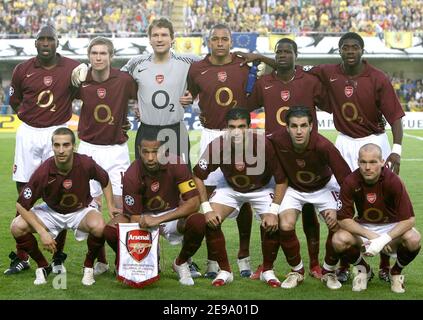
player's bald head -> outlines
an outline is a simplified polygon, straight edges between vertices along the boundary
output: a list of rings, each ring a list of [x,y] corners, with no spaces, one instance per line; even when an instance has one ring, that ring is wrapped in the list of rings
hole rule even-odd
[[[373,143],[369,143],[364,145],[359,149],[359,158],[361,158],[362,154],[365,153],[375,153],[375,154],[379,160],[382,160],[382,149],[377,145]]]
[[[49,25],[43,25],[39,30],[36,36],[36,40],[40,39],[41,38],[52,38],[58,41],[58,37],[56,29],[53,26]]]

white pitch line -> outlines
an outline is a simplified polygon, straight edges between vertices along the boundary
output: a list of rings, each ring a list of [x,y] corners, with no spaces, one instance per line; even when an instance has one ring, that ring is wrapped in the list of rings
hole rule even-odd
[[[404,132],[404,136],[416,139],[422,141],[423,141],[423,137],[413,135],[405,133]]]

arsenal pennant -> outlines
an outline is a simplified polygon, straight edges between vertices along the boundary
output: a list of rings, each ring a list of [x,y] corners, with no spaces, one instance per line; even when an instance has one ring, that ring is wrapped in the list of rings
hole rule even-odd
[[[97,94],[100,99],[104,99],[106,95],[106,89],[104,88],[98,88],[97,90]]]
[[[218,72],[217,77],[218,77],[218,81],[223,82],[225,82],[227,79],[227,73],[224,71],[220,71],[222,72]]]
[[[156,75],[156,76],[155,78],[157,83],[160,84],[164,81],[164,75]]]
[[[44,76],[43,81],[43,82],[46,86],[50,86],[51,85],[53,81],[53,77],[51,76]]]
[[[138,262],[142,261],[148,254],[152,245],[152,241],[150,232],[145,230],[132,230],[127,233],[126,240],[126,247],[129,253],[132,257],[134,259]]]
[[[377,198],[377,197],[376,193],[368,193],[366,196],[368,202],[372,204],[374,204]]]
[[[290,99],[290,91],[286,90],[282,90],[284,91],[281,91],[281,96],[282,100],[286,102],[287,101]]]
[[[348,96],[348,98],[351,97],[353,95],[354,89],[352,86],[346,86],[344,90],[344,92],[347,98]]]

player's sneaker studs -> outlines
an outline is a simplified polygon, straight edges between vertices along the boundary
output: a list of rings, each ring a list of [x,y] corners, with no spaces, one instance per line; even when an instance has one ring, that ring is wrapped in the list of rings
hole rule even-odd
[[[64,261],[66,260],[67,256],[67,254],[63,252],[59,252],[56,254],[55,255],[51,264],[53,273],[56,274],[66,273],[66,269],[64,265]]]
[[[29,257],[28,260],[22,260],[17,256],[15,252],[11,252],[8,257],[12,260],[11,261],[9,268],[4,271],[4,275],[9,275],[18,273],[24,270],[26,270],[30,268],[30,266]]]
[[[83,285],[88,286],[90,286],[94,284],[95,283],[94,274],[94,269],[92,268],[84,267],[83,270],[83,277],[81,281]]]
[[[175,261],[173,263],[173,269],[178,275],[179,279],[179,283],[183,285],[190,286],[194,285],[194,282],[191,276],[191,272],[190,272],[188,263],[186,262],[180,265],[177,265]]]
[[[305,277],[301,274],[297,272],[290,272],[289,274],[288,272],[287,278],[282,282],[281,287],[285,289],[291,289],[296,287],[301,283],[303,282],[304,278]]]
[[[211,279],[215,279],[217,275],[220,270],[220,268],[217,262],[212,260],[207,260],[207,263],[206,272],[204,275],[205,278]]]
[[[231,283],[233,280],[233,276],[232,272],[224,271],[226,270],[221,270],[217,275],[215,279],[212,281],[212,285],[217,287],[222,286],[226,284]]]
[[[326,285],[329,289],[334,290],[340,289],[342,286],[341,282],[337,279],[337,277],[335,273],[327,273],[323,275],[321,279],[322,282],[326,283]]]
[[[266,271],[261,273],[260,276],[260,280],[265,282],[270,286],[275,288],[281,286],[281,282],[279,280],[276,276],[274,272],[274,270],[268,270]]]
[[[250,277],[252,272],[251,273],[250,258],[249,256],[241,259],[237,259],[237,262],[240,273],[240,276],[245,278]]]

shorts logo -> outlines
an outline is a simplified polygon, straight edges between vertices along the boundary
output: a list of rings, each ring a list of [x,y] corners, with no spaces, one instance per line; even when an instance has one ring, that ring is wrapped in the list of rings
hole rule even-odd
[[[242,172],[245,168],[245,163],[241,162],[243,163],[236,163],[235,166],[236,170]]]
[[[156,75],[156,76],[155,78],[157,83],[160,84],[164,81],[164,75]]]
[[[15,163],[13,166],[13,174],[15,174],[17,170],[17,166]]]
[[[353,94],[354,88],[351,86],[346,86],[344,92],[346,97],[348,97],[348,98],[352,96]]]
[[[43,82],[46,86],[50,86],[51,85],[53,81],[53,77],[51,76],[46,76],[43,78]]]
[[[367,201],[372,204],[374,204],[377,199],[377,197],[376,193],[370,193],[366,195]]]
[[[65,180],[64,180],[62,184],[64,188],[68,190],[69,189],[72,187],[72,180],[68,179],[67,179]]]
[[[160,186],[159,182],[157,181],[156,181],[152,183],[151,186],[151,191],[153,192],[157,192],[159,190]]]
[[[28,200],[29,199],[32,197],[32,190],[28,187],[27,187],[23,190],[23,194],[24,198]]]
[[[207,160],[203,159],[200,159],[199,163],[199,167],[203,170],[206,170],[208,166],[208,164]]]
[[[304,168],[306,164],[304,159],[296,159],[296,162],[299,167]]]
[[[152,245],[151,233],[145,230],[132,230],[127,233],[126,238],[126,245],[128,252],[134,260],[138,262],[142,261],[149,253]]]
[[[281,91],[281,97],[283,101],[288,101],[290,98],[290,91],[286,90],[282,90],[284,91]]]
[[[129,206],[133,206],[135,202],[135,201],[133,197],[129,195],[125,195],[124,199],[126,204]]]
[[[100,99],[104,99],[106,96],[106,89],[104,88],[98,88],[97,90],[97,94]]]
[[[12,86],[10,86],[9,91],[9,96],[13,96],[15,90],[14,89]]]
[[[220,71],[222,72],[218,72],[217,77],[218,77],[218,81],[223,82],[225,82],[227,79],[227,73],[224,71]]]

